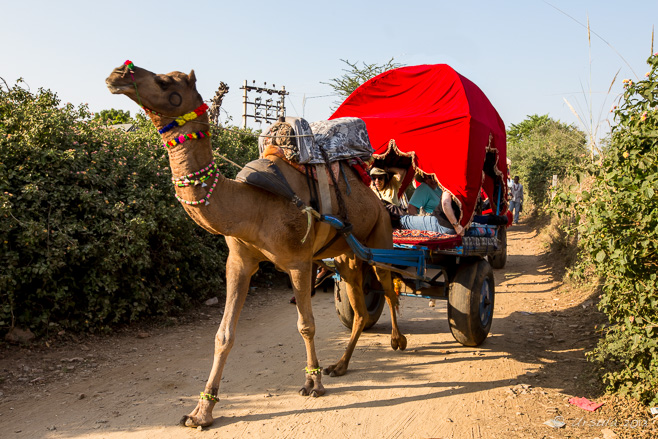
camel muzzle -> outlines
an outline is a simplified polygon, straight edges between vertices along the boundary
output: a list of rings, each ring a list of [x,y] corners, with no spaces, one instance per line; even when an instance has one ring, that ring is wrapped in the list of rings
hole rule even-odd
[[[106,79],[106,84],[109,90],[112,94],[124,94],[127,90],[131,90],[132,89],[132,85],[131,84],[121,85],[116,85],[111,83],[109,79],[107,81]]]

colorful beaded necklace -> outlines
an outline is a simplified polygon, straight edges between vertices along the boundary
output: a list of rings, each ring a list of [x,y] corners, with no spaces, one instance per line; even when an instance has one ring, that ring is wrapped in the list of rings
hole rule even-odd
[[[179,202],[189,205],[198,205],[204,203],[204,205],[210,204],[209,199],[213,192],[218,182],[220,175],[220,173],[214,161],[201,170],[176,178],[172,178],[172,183],[179,187],[184,187],[202,185],[202,187],[206,187],[208,185],[204,182],[214,175],[214,181],[206,196],[197,201],[191,201],[185,200],[177,194],[174,195]]]
[[[204,103],[196,109],[191,112],[178,117],[173,121],[157,131],[162,134],[176,127],[179,127],[184,125],[189,121],[193,120],[207,111],[209,107],[206,103]]]
[[[211,133],[208,131],[198,131],[200,132],[186,134],[179,136],[162,145],[167,148],[169,148],[181,144],[187,140],[197,139],[201,139],[206,137],[210,137]]]
[[[147,113],[156,115],[162,117],[168,117],[163,114],[150,109],[144,106],[140,107]]]

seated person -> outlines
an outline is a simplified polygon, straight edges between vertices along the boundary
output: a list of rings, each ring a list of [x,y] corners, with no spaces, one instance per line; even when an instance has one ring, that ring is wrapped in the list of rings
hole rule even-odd
[[[371,187],[381,200],[392,204],[396,206],[400,206],[400,202],[398,195],[406,170],[398,168],[387,168],[383,169],[378,167],[373,167],[370,172],[370,175],[372,179]]]
[[[415,180],[420,184],[414,192],[409,201],[408,211],[410,215],[431,214],[440,203],[442,191],[438,186],[437,182],[432,175],[416,173]]]
[[[463,237],[465,230],[459,223],[455,214],[455,210],[459,207],[453,202],[451,194],[447,192],[442,192],[441,196],[436,195],[437,183],[432,176],[423,176],[423,183],[415,190],[417,191],[424,186],[426,186],[417,198],[415,191],[409,202],[409,213],[416,212],[420,210],[431,212],[431,215],[405,215],[400,218],[400,224],[402,229],[424,230],[453,235],[457,234]]]

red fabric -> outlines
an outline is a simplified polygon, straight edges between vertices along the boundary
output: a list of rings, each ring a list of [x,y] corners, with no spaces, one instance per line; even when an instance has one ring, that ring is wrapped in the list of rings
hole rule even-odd
[[[579,398],[573,397],[567,401],[571,404],[581,408],[588,411],[594,411],[604,405],[604,403],[598,403],[591,401],[584,397]]]
[[[366,165],[360,158],[356,158],[347,160],[348,164],[355,170],[365,185],[370,186],[372,182],[372,179],[368,172]]]
[[[497,150],[497,168],[502,174],[502,185],[506,188],[507,173],[505,127],[497,112],[482,91],[472,82],[444,64],[403,67],[387,71],[363,84],[349,96],[330,118],[357,117],[365,121],[370,139],[376,155],[386,154],[391,139],[403,155],[412,155],[415,167],[426,173],[435,175],[441,186],[453,194],[457,199],[462,211],[460,223],[467,226],[471,218],[481,186],[488,193],[493,193],[494,180],[489,175],[482,181],[484,160],[488,146]]]

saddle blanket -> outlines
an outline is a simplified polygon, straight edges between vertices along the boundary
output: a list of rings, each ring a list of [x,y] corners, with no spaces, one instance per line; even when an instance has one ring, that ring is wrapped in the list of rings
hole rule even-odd
[[[278,122],[268,127],[259,138],[259,151],[262,158],[269,145],[281,147],[289,161],[301,164],[318,164],[356,158],[366,161],[370,160],[374,151],[370,143],[365,122],[358,118],[348,117],[310,123],[302,118],[285,117],[285,122]],[[325,152],[328,160],[324,158],[323,150]]]
[[[275,156],[281,158],[298,171],[305,175],[309,172],[311,177],[317,181],[317,172],[315,166],[309,166],[300,164],[287,158],[285,150],[280,147],[272,145],[267,145],[261,156],[266,159],[269,156]],[[370,186],[371,182],[371,178],[368,172],[368,166],[364,161],[357,157],[348,159],[345,161],[357,174],[366,186]],[[332,164],[326,168],[328,173],[330,168],[334,176],[338,181],[340,169],[339,162],[336,161],[331,163]],[[333,185],[332,179],[329,179],[329,184]]]

